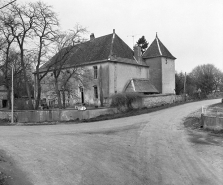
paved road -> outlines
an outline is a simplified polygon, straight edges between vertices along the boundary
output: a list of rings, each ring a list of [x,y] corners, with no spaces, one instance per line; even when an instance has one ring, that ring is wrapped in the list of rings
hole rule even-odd
[[[2,149],[15,160],[18,167],[24,171],[31,182],[36,185],[115,185],[193,185],[219,185],[223,184],[223,149],[222,145],[205,144],[199,144],[195,142],[191,142],[191,136],[182,124],[182,119],[191,112],[199,108],[204,105],[220,102],[220,100],[210,100],[206,101],[191,103],[147,114],[131,117],[99,122],[80,124],[45,126],[30,126],[0,127],[0,149]]]

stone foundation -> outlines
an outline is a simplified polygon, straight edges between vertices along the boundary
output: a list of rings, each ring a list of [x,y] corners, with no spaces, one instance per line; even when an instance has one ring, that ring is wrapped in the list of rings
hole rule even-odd
[[[223,117],[219,117],[218,115],[216,116],[210,116],[202,114],[201,115],[201,120],[202,124],[205,129],[216,130],[223,130]]]

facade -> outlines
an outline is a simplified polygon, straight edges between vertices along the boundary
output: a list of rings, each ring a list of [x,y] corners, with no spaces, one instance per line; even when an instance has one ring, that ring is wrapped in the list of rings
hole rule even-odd
[[[66,101],[72,104],[78,103],[95,104],[100,105],[101,102],[106,103],[112,94],[123,92],[137,92],[146,94],[163,93],[174,93],[175,85],[175,79],[174,58],[165,47],[158,39],[158,37],[155,38],[157,44],[152,43],[145,53],[141,56],[141,48],[137,46],[133,50],[114,32],[111,34],[96,38],[91,34],[90,40],[82,44],[73,47],[70,58],[64,63],[63,71],[74,68],[78,68],[89,72],[88,80],[84,83],[77,80],[71,80],[73,88],[72,94],[66,94]],[[49,90],[43,90],[49,88],[49,79],[52,78],[50,74],[54,70],[52,63],[55,59],[54,57],[40,68],[40,72],[44,72],[49,69],[49,75],[46,76],[42,87],[43,91],[42,98],[46,98],[48,102],[56,98],[51,95]],[[156,52],[160,50],[164,53],[153,54],[154,50]],[[161,46],[159,50],[159,46],[159,41]]]

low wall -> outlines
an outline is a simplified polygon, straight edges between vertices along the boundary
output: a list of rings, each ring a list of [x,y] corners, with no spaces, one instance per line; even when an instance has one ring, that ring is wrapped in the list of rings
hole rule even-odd
[[[36,123],[58,121],[66,121],[81,120],[93,118],[101,115],[112,114],[117,113],[117,109],[113,108],[108,108],[110,109],[95,109],[82,111],[74,109],[60,110],[59,109],[55,110],[42,110],[34,111],[36,110],[30,111],[29,110],[23,111],[15,111],[14,114],[14,120],[15,122],[26,123]],[[1,111],[0,114],[0,118],[3,119],[7,120],[11,120],[11,112],[9,111]]]
[[[168,104],[176,103],[184,101],[184,97],[180,95],[150,95],[148,96],[147,96],[143,98],[143,102],[142,102],[144,107],[154,107],[163,105]]]
[[[14,121],[16,122],[27,123],[36,123],[56,121],[65,121],[80,120],[93,118],[101,115],[112,114],[116,113],[119,111],[115,108],[106,108],[104,109],[95,109],[82,111],[74,109],[69,109],[61,110],[57,109],[53,110],[35,110],[31,111],[27,110],[21,111],[15,111],[14,114]],[[184,101],[184,97],[180,95],[172,95],[169,94],[165,95],[150,95],[143,97],[142,101],[138,102],[135,102],[133,106],[135,108],[140,108],[147,107],[147,108],[165,105],[166,104],[170,104]],[[0,111],[0,119],[11,120],[11,112],[9,111]]]
[[[223,130],[223,117],[215,116],[210,116],[202,114],[201,115],[201,119],[203,127],[207,129],[214,130]]]
[[[0,111],[0,119],[5,120],[9,120],[9,119],[11,115],[11,111]]]

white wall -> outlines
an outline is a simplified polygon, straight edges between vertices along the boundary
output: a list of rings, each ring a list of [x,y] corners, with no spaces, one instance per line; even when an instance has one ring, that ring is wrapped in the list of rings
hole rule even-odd
[[[116,90],[118,92],[116,93],[122,92],[128,81],[132,78],[149,78],[149,68],[147,67],[141,66],[131,65],[120,63],[109,63],[109,91],[110,95],[115,93]]]
[[[84,89],[84,97],[85,103],[90,104],[96,104],[100,105],[100,77],[101,79],[102,88],[103,92],[103,96],[106,100],[109,96],[115,93],[115,91],[120,92],[122,92],[128,81],[132,78],[148,78],[149,76],[149,68],[147,67],[133,65],[118,63],[111,62],[108,62],[104,63],[100,63],[88,65],[83,68],[90,70],[90,75],[91,77],[88,83]],[[77,97],[77,98],[74,99],[75,96],[71,97],[70,103],[73,104],[78,103],[76,102],[81,102],[81,93],[79,89],[79,85],[74,79],[73,84],[75,93]],[[43,84],[43,88],[42,98],[45,97],[47,98],[47,94],[50,90],[54,90],[53,87],[53,83],[50,88],[49,81],[49,79],[54,78],[49,74],[45,79],[46,82],[47,83]],[[94,73],[93,66],[97,66],[98,70],[98,78],[94,80]],[[95,84],[98,88],[98,97],[99,98],[95,99],[94,94],[94,88]],[[102,72],[100,76],[100,67],[102,68]]]
[[[175,91],[175,64],[174,60],[163,57],[161,58],[162,66],[162,93],[164,94],[169,93],[173,93],[174,95]]]

